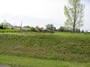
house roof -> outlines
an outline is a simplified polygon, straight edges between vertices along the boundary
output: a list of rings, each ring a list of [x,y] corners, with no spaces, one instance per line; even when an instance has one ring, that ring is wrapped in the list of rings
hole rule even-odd
[[[30,30],[30,28],[19,28],[15,27],[12,29],[21,30]]]

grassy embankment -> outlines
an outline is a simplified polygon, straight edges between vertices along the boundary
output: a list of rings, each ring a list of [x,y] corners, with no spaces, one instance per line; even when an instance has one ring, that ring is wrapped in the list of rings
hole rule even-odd
[[[32,58],[30,57],[35,58],[39,58],[40,60],[41,62],[41,60],[48,59],[48,63],[49,61],[53,62],[51,61],[59,62],[60,60],[65,61],[71,61],[79,63],[80,62],[88,63],[90,62],[90,34],[76,34],[66,33],[62,33],[46,34],[48,33],[44,34],[32,33],[27,34],[23,33],[15,33],[17,34],[13,33],[14,34],[10,33],[12,34],[8,33],[4,33],[2,34],[1,32],[0,37],[0,55],[8,56],[12,56],[10,57],[14,56]],[[8,64],[10,63],[5,63]],[[3,61],[2,63],[4,63]],[[87,64],[89,65],[90,65],[90,64]],[[68,65],[67,67],[69,67]],[[50,59],[52,60],[49,60]],[[58,61],[55,61],[56,60]]]

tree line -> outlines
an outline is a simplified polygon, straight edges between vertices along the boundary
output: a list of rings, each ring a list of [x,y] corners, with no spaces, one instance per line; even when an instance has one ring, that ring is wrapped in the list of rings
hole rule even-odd
[[[35,32],[40,31],[38,32],[47,31],[51,33],[54,33],[55,31],[62,32],[72,32],[72,30],[64,26],[61,26],[57,29],[53,24],[49,24],[45,25],[46,28],[44,30],[44,27],[38,27],[40,26],[32,27],[31,27],[28,25],[22,27],[20,26],[14,26],[9,23],[5,20],[0,24],[0,29],[8,29],[21,28],[29,28],[31,32]],[[79,33],[80,31],[80,29],[77,29],[76,32]],[[85,30],[81,31],[84,32],[84,31]]]

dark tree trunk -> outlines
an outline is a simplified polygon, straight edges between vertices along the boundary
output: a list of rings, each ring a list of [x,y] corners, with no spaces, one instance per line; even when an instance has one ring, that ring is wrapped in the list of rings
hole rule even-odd
[[[75,33],[75,25],[73,25],[73,33]]]
[[[75,33],[75,32],[76,20],[77,20],[76,17],[76,10],[77,12],[76,6],[76,2],[74,8],[75,8],[74,19],[73,29],[73,33]]]

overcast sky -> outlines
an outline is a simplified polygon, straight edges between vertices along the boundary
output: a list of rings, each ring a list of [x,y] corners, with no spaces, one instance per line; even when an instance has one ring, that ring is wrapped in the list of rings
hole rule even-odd
[[[66,5],[68,1],[69,0],[0,0],[0,23],[3,22],[4,19],[8,21],[7,22],[11,23],[12,25],[16,25],[20,26],[22,20],[23,22],[23,26],[27,25],[31,26],[35,26],[34,27],[38,25],[38,26],[43,27],[45,27],[46,24],[54,24],[55,27],[59,28],[60,26],[64,26],[64,22],[66,21],[66,18],[64,14],[64,5]],[[85,10],[84,14],[85,12],[84,21],[84,26],[80,29],[89,30],[90,30],[90,18],[89,20],[90,16],[90,8],[89,10],[90,6],[90,0],[81,0],[81,3],[82,1],[85,5]]]

